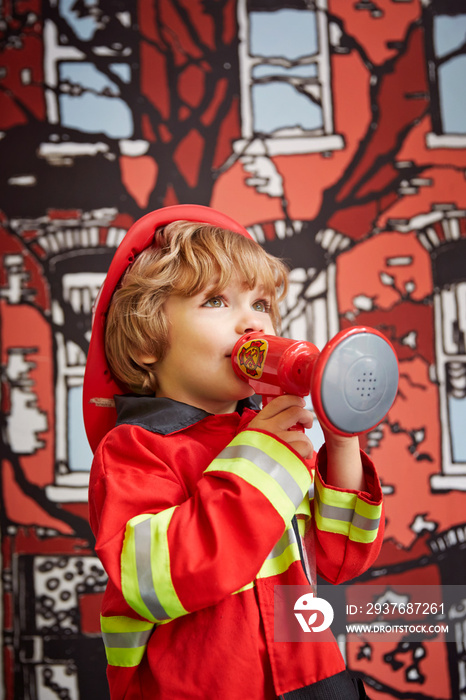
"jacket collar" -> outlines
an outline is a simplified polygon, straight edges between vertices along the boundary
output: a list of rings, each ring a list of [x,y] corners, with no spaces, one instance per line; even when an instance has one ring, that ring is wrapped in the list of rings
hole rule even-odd
[[[117,414],[116,426],[126,424],[140,426],[152,432],[165,435],[184,429],[199,422],[209,416],[213,415],[199,408],[167,398],[159,398],[152,396],[128,395],[114,395]],[[254,396],[238,402],[237,411],[241,414],[244,408],[259,410]]]

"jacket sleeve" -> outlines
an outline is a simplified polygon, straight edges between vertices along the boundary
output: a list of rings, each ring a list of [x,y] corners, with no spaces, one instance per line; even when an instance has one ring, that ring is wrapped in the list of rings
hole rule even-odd
[[[137,615],[152,622],[163,622],[214,604],[252,582],[267,556],[282,535],[311,485],[311,473],[296,452],[270,435],[254,430],[243,431],[207,466],[192,496],[170,466],[154,454],[153,446],[132,438],[126,430],[115,429],[100,446],[95,458],[90,481],[90,520],[96,539],[96,551],[106,570],[112,585],[121,592],[126,602]]]
[[[360,575],[373,564],[379,553],[382,544],[384,529],[384,514],[382,493],[378,477],[373,464],[367,455],[361,451],[362,460],[367,491],[350,491],[330,486],[325,482],[326,468],[326,453],[325,446],[318,453],[314,486],[314,497],[311,502],[312,521],[314,526],[312,530],[315,550],[317,571],[322,578],[334,584],[341,583]]]

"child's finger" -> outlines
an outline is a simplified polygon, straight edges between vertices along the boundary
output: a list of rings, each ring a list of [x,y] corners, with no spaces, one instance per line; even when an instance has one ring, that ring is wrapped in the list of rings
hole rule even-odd
[[[314,418],[315,417],[313,412],[307,409],[301,409],[297,417],[297,423],[302,424],[303,428],[308,429],[312,428],[313,424]]]
[[[299,431],[291,431],[289,430],[279,434],[280,438],[298,452],[303,459],[309,458],[312,456],[314,449],[312,442],[305,434]]]
[[[267,419],[272,418],[293,406],[300,407],[305,407],[305,401],[302,397],[286,394],[277,397],[273,399],[261,410],[260,415]]]
[[[304,407],[304,402],[301,398],[287,395],[279,397],[262,410],[251,423],[249,427],[267,430],[270,432],[275,433],[288,430],[297,424],[301,424],[304,429],[312,427],[313,421],[313,413]]]
[[[286,409],[271,419],[271,422],[275,423],[279,429],[287,430],[299,423],[305,428],[311,428],[313,423],[313,416],[311,412],[304,408],[300,407],[291,407]]]

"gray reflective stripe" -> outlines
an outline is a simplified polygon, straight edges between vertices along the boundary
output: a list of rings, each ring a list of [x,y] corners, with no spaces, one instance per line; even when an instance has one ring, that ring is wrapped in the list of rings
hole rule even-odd
[[[154,628],[151,629],[142,631],[112,633],[106,632],[102,632],[102,637],[106,648],[138,648],[146,645]]]
[[[289,545],[294,543],[297,544],[297,540],[293,527],[287,529],[283,535],[277,543],[273,548],[267,557],[267,559],[271,559],[280,556],[286,549]]]
[[[351,523],[353,519],[354,514],[354,510],[350,508],[344,508],[336,506],[332,506],[324,503],[318,498],[317,498],[319,506],[319,511],[322,517]]]
[[[350,523],[354,526],[367,531],[376,530],[379,526],[380,518],[373,519],[357,514],[354,509],[328,505],[322,502],[319,497],[318,491],[316,489],[316,499],[318,502],[319,511],[322,517],[326,518]]]
[[[300,486],[283,466],[257,447],[240,445],[232,445],[226,447],[218,456],[219,459],[245,459],[251,462],[274,479],[280,486],[297,508],[303,500],[303,492]]]
[[[171,619],[160,603],[153,585],[152,573],[151,550],[151,519],[147,519],[135,525],[134,529],[135,537],[135,545],[136,563],[139,592],[144,603],[150,612],[156,620],[166,620]]]
[[[352,522],[353,525],[359,528],[367,531],[374,530],[378,529],[380,521],[380,518],[371,519],[361,515],[355,512]]]

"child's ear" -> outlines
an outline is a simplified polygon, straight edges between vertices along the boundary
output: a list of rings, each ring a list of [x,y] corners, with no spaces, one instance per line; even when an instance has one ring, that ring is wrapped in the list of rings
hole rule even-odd
[[[142,365],[150,365],[154,364],[157,360],[157,359],[155,355],[140,355],[138,358],[138,362]]]

